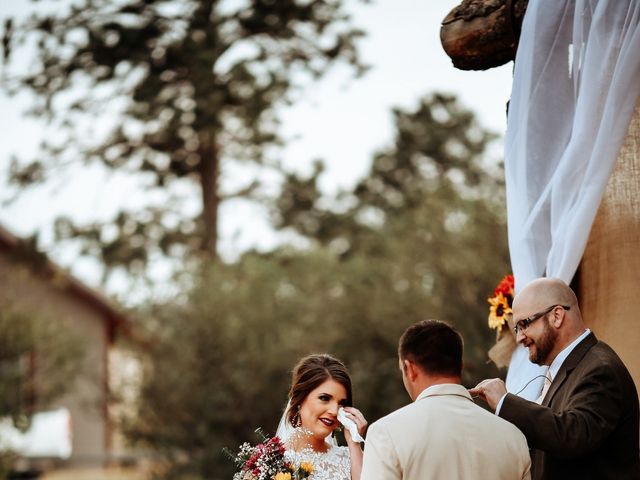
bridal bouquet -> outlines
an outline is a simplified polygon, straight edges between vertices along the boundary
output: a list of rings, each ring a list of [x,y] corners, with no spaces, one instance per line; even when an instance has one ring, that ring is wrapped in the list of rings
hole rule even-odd
[[[232,459],[240,469],[233,477],[233,480],[302,480],[308,478],[313,471],[313,465],[308,462],[302,462],[299,466],[295,467],[289,462],[286,461],[284,456],[285,448],[281,440],[277,437],[266,438],[263,434],[264,441],[254,446],[247,443],[242,444],[239,451]],[[262,435],[261,431],[258,428],[257,432]]]

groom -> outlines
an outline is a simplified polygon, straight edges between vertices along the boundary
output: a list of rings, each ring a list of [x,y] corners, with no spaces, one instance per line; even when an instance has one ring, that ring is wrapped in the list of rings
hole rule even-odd
[[[399,361],[404,385],[413,402],[372,424],[368,429],[361,480],[422,480],[426,478],[454,480],[485,478],[495,480],[530,479],[530,459],[525,437],[516,427],[474,404],[466,388],[461,385],[462,357],[463,348],[461,335],[446,323],[435,320],[424,320],[408,328],[399,340]]]

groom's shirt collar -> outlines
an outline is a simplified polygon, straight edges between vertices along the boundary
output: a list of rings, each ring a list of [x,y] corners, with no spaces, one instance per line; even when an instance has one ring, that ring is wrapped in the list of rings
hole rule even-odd
[[[416,401],[429,397],[434,396],[452,395],[459,396],[466,398],[471,401],[473,401],[471,396],[465,387],[459,384],[437,384],[426,388],[420,393],[416,399]]]

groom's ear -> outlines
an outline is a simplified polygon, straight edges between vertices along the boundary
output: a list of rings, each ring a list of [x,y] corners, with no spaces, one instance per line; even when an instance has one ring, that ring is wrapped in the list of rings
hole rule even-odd
[[[417,376],[417,368],[415,364],[409,360],[405,359],[403,362],[405,370],[405,374],[408,379],[412,381],[414,381]]]

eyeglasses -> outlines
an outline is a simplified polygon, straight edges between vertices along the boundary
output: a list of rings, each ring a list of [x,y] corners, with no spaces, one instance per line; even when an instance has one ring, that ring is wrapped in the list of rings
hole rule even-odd
[[[570,310],[570,306],[556,304],[551,306],[540,312],[534,314],[519,321],[515,324],[514,329],[516,335],[521,331],[526,331],[529,326],[535,321],[551,312],[554,308],[560,307],[567,311]]]

